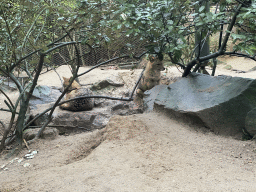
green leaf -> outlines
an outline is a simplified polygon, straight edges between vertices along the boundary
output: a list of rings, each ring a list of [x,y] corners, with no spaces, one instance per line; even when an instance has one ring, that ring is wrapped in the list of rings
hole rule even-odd
[[[118,24],[117,27],[117,29],[121,29],[122,28],[122,24]]]
[[[254,55],[254,51],[253,50],[248,48],[249,49],[245,49],[245,52],[250,55]]]
[[[201,6],[199,9],[199,12],[202,12],[205,8],[205,6]]]
[[[169,25],[173,25],[173,20],[168,20],[167,23]]]
[[[180,59],[182,55],[182,51],[180,50],[175,50],[173,53],[174,56],[173,57],[174,62],[177,62],[175,63],[179,62]]]
[[[160,53],[160,47],[154,47],[155,54],[156,53]]]
[[[104,38],[105,42],[110,42],[110,38],[105,35],[104,34]]]
[[[128,35],[132,34],[134,30],[132,28],[130,31],[129,29],[126,33],[126,35]]]

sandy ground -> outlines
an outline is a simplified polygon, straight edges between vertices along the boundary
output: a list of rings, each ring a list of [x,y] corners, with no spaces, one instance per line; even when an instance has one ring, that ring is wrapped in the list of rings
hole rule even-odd
[[[112,117],[106,128],[88,133],[58,136],[55,140],[42,139],[37,143],[31,145],[30,148],[39,152],[31,159],[23,159],[24,155],[29,152],[26,148],[18,156],[11,159],[0,159],[0,192],[11,191],[64,191],[113,192],[137,192],[195,191],[255,191],[256,187],[255,177],[256,167],[256,141],[241,141],[213,134],[204,128],[193,125],[184,124],[162,114],[154,113],[148,113],[121,117],[117,116]],[[98,78],[122,78],[128,82],[126,86],[129,90],[134,84],[134,80],[138,77],[140,71],[134,73],[130,71],[108,70],[97,70],[80,79],[81,84],[93,83]],[[255,78],[256,72],[240,73],[223,69],[227,65],[231,65],[234,69],[247,71],[256,65],[249,60],[240,58],[236,59],[224,58],[224,64],[218,66],[216,75],[228,75]],[[60,88],[61,82],[50,71],[39,79],[39,84],[53,85]],[[182,75],[175,67],[171,67],[163,75],[175,77]],[[69,76],[67,68],[63,67],[57,70],[63,76]],[[9,117],[5,113],[0,113],[0,119],[5,120]],[[0,107],[4,107],[1,95]],[[16,96],[13,92],[12,99]]]

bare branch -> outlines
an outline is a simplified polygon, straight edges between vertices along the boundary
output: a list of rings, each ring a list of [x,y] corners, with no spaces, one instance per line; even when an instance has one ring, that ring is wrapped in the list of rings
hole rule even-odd
[[[256,58],[253,56],[251,56],[246,54],[234,52],[225,52],[224,55],[228,55],[232,56],[243,57],[251,59],[255,61],[256,61]]]
[[[51,52],[54,51],[54,50],[64,46],[69,45],[75,44],[78,42],[68,42],[64,43],[61,43],[61,44],[54,47],[50,49],[43,53],[46,55]]]
[[[6,126],[4,126],[5,130],[4,128],[4,133],[1,141],[0,148],[0,152],[2,152],[2,150],[3,150],[5,146],[5,142],[10,131],[13,126],[15,118],[15,112],[12,112],[12,116],[8,127],[7,129]]]
[[[15,64],[12,65],[9,69],[10,72],[16,67],[24,60],[34,54],[40,51],[42,49],[37,49],[39,50],[36,50],[32,52],[18,60]]]
[[[11,110],[7,109],[0,108],[0,111],[13,112]]]
[[[229,38],[234,25],[236,21],[236,19],[239,13],[240,13],[240,9],[242,8],[242,4],[239,4],[237,8],[235,13],[234,14],[230,23],[227,29],[227,31],[222,44],[219,50],[220,53],[224,52],[225,49]]]
[[[172,53],[168,53],[168,55],[171,60],[171,62],[179,66],[183,69],[187,68],[184,66],[186,65],[180,64],[182,63],[175,62],[172,56]]]
[[[190,72],[190,71],[195,64],[200,63],[203,61],[211,59],[225,54],[225,48],[228,40],[230,36],[230,33],[235,23],[237,16],[239,13],[242,6],[242,4],[239,4],[236,10],[228,27],[227,32],[225,36],[222,44],[219,50],[219,51],[209,55],[202,57],[197,58],[199,59],[195,59],[189,62],[186,67],[182,76],[182,77],[186,77]]]
[[[0,88],[0,92],[6,97],[10,104],[13,109],[14,107],[14,106],[12,102],[6,93]]]
[[[27,95],[25,100],[21,103],[19,114],[17,121],[17,126],[16,130],[17,141],[20,147],[22,146],[22,145],[23,139],[22,141],[23,135],[23,130],[24,122],[28,106],[30,98],[32,97],[32,94],[37,84],[38,79],[42,69],[44,61],[45,54],[44,53],[40,53],[40,57],[36,72],[36,73],[29,91]]]
[[[132,99],[134,93],[136,89],[139,84],[139,82],[140,82],[145,70],[145,68],[144,68],[140,75],[140,76],[136,83],[130,96],[129,99]]]

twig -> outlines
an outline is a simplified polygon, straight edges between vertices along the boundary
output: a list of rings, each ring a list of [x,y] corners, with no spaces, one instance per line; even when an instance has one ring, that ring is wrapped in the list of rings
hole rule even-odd
[[[24,142],[28,150],[30,150],[28,145],[25,139],[23,139]]]
[[[72,74],[74,75],[77,75],[79,67],[80,67],[80,57],[79,50],[76,44],[74,44],[75,49],[77,57],[77,67],[75,72],[73,68],[72,70]],[[68,32],[62,25],[62,28],[66,33],[72,42],[73,41],[74,41],[71,35],[70,36],[70,32]],[[89,48],[91,48],[90,45]]]
[[[6,109],[0,108],[0,111],[13,112],[8,109]],[[18,114],[17,111],[16,114]]]
[[[242,8],[242,4],[239,4],[235,13],[233,16],[233,17],[227,29],[227,30],[226,34],[223,40],[223,42],[219,50],[219,52],[223,52],[226,46],[232,30],[235,23],[237,17],[239,13],[241,8]]]
[[[69,35],[67,34],[65,34],[65,35],[61,37],[53,42],[47,45],[47,47],[53,46],[55,43],[60,41]],[[68,31],[70,32],[76,28],[72,28]]]
[[[73,101],[79,99],[94,98],[103,98],[113,100],[129,101],[130,101],[134,100],[130,97],[129,98],[117,97],[104,96],[96,95],[91,95],[93,96],[88,96],[78,97],[64,101],[59,103],[58,106],[68,102]]]
[[[40,51],[42,49],[38,49],[38,50],[32,52],[18,60],[16,63],[11,66],[9,70],[11,71],[16,67],[24,60],[30,56]]]
[[[137,87],[138,86],[141,79],[144,73],[145,69],[145,66],[143,70],[141,73],[139,78],[136,83],[134,88],[129,98],[130,99],[132,99],[134,93]]]
[[[54,47],[50,49],[43,53],[45,54],[45,55],[53,51],[54,50],[64,46],[69,45],[75,44],[78,42],[73,41],[72,42],[68,42],[62,43],[61,44]]]
[[[84,127],[75,126],[63,125],[48,125],[45,127],[51,127],[56,128],[54,127],[67,128],[75,128],[89,130],[87,131],[92,130]],[[29,128],[41,128],[41,126],[29,126]]]
[[[218,59],[214,58],[213,59],[214,66],[213,67],[211,76],[214,76],[215,74],[217,64],[217,60]]]
[[[0,124],[3,126],[3,130],[7,129],[6,128],[5,124],[1,121],[0,120]]]
[[[256,58],[253,56],[251,56],[246,54],[234,52],[225,52],[224,55],[228,55],[232,56],[243,57],[251,59],[255,61],[256,61]]]
[[[77,60],[77,67],[72,72],[73,76],[70,80],[69,85],[65,88],[63,92],[59,97],[52,107],[51,107],[47,122],[45,122],[39,131],[36,136],[33,140],[37,140],[41,135],[45,129],[47,125],[51,122],[52,118],[52,115],[55,109],[59,104],[60,101],[67,92],[70,87],[71,86],[73,82],[78,76],[77,74],[80,66],[80,57],[79,52],[77,46],[76,47],[77,42],[73,41],[72,42],[66,43],[60,45],[55,47],[48,50],[44,53],[45,55],[49,53],[57,48],[61,47],[62,46],[70,44],[74,44],[76,53],[78,59]],[[72,41],[72,38],[69,33],[69,32],[66,31],[67,34],[70,38]],[[24,127],[23,129],[25,129]]]
[[[225,54],[225,48],[227,44],[227,42],[230,36],[231,31],[235,23],[237,16],[239,13],[242,6],[242,4],[239,4],[235,13],[234,14],[232,19],[228,27],[227,31],[228,31],[225,36],[222,44],[219,50],[219,51],[209,55],[201,57],[197,59],[195,59],[189,62],[186,67],[182,76],[182,77],[186,77],[189,74],[192,67],[199,62],[200,64],[203,61],[211,59]]]

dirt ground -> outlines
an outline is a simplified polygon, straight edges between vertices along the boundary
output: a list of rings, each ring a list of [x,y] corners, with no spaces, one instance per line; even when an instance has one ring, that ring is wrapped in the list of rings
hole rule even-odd
[[[127,116],[113,116],[106,128],[87,133],[64,135],[59,135],[55,140],[43,139],[29,146],[32,151],[38,151],[31,160],[23,158],[29,152],[26,148],[16,157],[9,159],[0,158],[0,192],[15,191],[21,192],[32,191],[58,191],[118,192],[168,192],[191,191],[195,192],[222,191],[248,191],[254,192],[256,188],[255,176],[256,170],[256,141],[242,141],[214,134],[203,127],[183,123],[159,113],[154,112]],[[234,70],[250,71],[256,64],[248,59],[234,58],[236,59],[224,58],[217,70],[216,75],[228,75],[255,78],[256,72],[236,73],[236,71],[226,70],[224,66],[231,65]],[[39,80],[39,84],[61,86],[60,81],[49,79],[53,76],[51,71]],[[121,71],[128,75],[124,77],[131,81],[127,87],[132,87],[135,78],[140,72]],[[101,70],[101,79],[110,75],[117,77],[119,70]],[[174,77],[182,74],[174,67],[170,67],[163,75]],[[95,80],[91,77],[81,79],[81,83],[88,83]],[[60,68],[60,74],[69,76],[66,69]],[[0,113],[0,119],[5,120],[9,117],[4,113]],[[4,106],[2,97],[0,97],[0,108]],[[92,72],[96,79],[100,76]],[[15,98],[15,93],[11,96]]]

